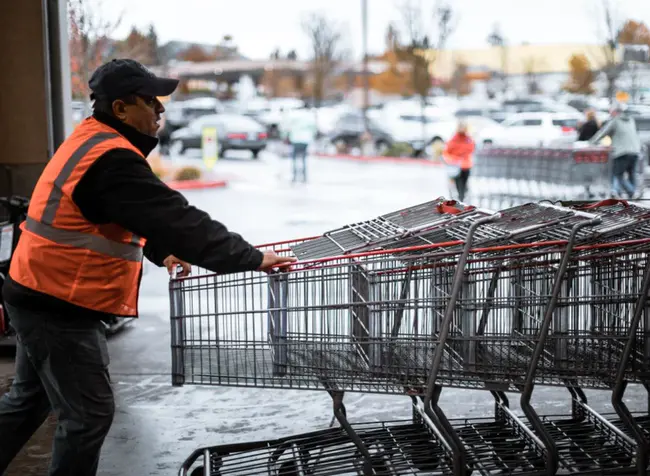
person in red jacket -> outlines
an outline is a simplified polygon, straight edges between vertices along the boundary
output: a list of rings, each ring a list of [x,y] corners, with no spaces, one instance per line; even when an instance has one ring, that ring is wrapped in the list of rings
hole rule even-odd
[[[455,185],[460,201],[463,201],[467,190],[467,184],[472,166],[472,158],[475,148],[475,144],[471,137],[469,136],[466,123],[460,121],[456,134],[447,142],[443,154],[443,158],[449,169],[449,175]]]

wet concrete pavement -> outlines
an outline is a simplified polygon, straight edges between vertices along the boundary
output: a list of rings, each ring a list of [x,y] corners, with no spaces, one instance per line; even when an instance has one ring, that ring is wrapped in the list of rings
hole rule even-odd
[[[111,365],[117,408],[113,426],[105,444],[100,464],[100,474],[108,476],[133,475],[173,475],[187,456],[198,447],[283,436],[326,427],[331,421],[331,400],[325,392],[189,386],[171,387],[168,278],[164,270],[147,265],[141,293],[141,319],[110,340]],[[318,234],[333,228],[447,194],[446,177],[441,169],[429,166],[348,162],[328,159],[310,159],[309,184],[290,184],[290,162],[268,154],[257,161],[241,158],[225,159],[217,165],[218,174],[229,179],[230,185],[224,189],[184,192],[190,201],[254,243],[263,243]],[[351,394],[345,398],[350,418],[355,421],[392,420],[411,416],[407,397]],[[450,417],[474,417],[491,414],[493,406],[489,393],[448,389],[442,393],[442,405]],[[8,475],[45,474],[53,425],[40,430]],[[539,388],[533,398],[541,412],[554,414],[569,410],[568,392],[561,389]],[[609,393],[593,392],[589,396],[597,409],[605,409],[610,398]],[[641,390],[633,387],[629,391],[632,409],[642,408]],[[512,395],[512,404],[516,409],[518,396]]]

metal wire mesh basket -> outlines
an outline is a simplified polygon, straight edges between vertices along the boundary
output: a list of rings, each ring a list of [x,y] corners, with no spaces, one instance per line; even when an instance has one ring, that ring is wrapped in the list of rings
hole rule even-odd
[[[608,201],[595,204],[528,204],[493,213],[468,207],[440,214],[439,201],[414,208],[411,222],[408,213],[387,214],[372,223],[391,223],[391,233],[358,242],[332,257],[332,236],[265,245],[283,255],[302,250],[309,256],[286,270],[268,275],[252,272],[223,275],[200,272],[193,277],[174,279],[170,284],[172,311],[172,349],[173,383],[327,390],[340,405],[343,390],[408,395],[420,402],[413,421],[397,423],[393,429],[382,423],[350,425],[344,416],[337,416],[344,428],[241,446],[203,448],[184,464],[185,472],[202,457],[212,474],[460,474],[553,474],[557,471],[580,474],[628,474],[647,467],[647,415],[630,416],[621,399],[628,382],[648,382],[647,318],[650,281],[650,212],[626,203]],[[448,420],[437,403],[442,387],[487,389],[495,396],[495,418]],[[530,402],[535,385],[564,386],[572,394],[572,415],[537,415]],[[582,388],[611,389],[617,416],[602,417],[587,404]],[[509,409],[505,391],[521,393],[522,418]],[[414,457],[414,447],[426,449],[426,461]]]
[[[477,228],[474,247],[457,285],[461,287],[452,309],[448,309],[450,296],[457,277],[456,263],[465,242],[460,239],[481,215],[475,214],[421,233],[436,243],[425,246],[410,247],[419,234],[397,242],[400,251],[384,250],[344,257],[304,261],[288,271],[267,276],[254,272],[222,276],[209,274],[177,280],[171,283],[175,383],[311,388],[397,393],[423,389],[431,371],[433,350],[439,345],[446,347],[437,376],[446,385],[469,387],[509,386],[516,390],[522,383],[545,318],[551,318],[550,334],[537,370],[539,383],[563,385],[565,378],[585,378],[581,385],[609,388],[625,342],[630,336],[630,314],[640,295],[647,243],[626,244],[629,240],[616,243],[613,233],[608,247],[578,246],[571,257],[553,311],[548,311],[565,245],[554,239],[581,221],[586,224],[593,216],[551,207],[527,206],[506,211]],[[440,342],[439,332],[448,310],[450,331],[447,341]],[[284,252],[305,243],[289,243],[271,246]]]
[[[331,475],[363,475],[366,463],[349,436],[340,428],[332,428],[274,440],[241,444],[217,446],[198,450],[185,461],[180,475],[195,474],[203,476],[206,466],[211,476],[272,474],[277,475],[294,476],[305,474],[322,476]],[[406,475],[425,474],[432,475],[452,475],[450,451],[424,423],[407,420],[372,423],[361,423],[353,425],[355,433],[370,450],[376,466],[383,469],[383,474]]]

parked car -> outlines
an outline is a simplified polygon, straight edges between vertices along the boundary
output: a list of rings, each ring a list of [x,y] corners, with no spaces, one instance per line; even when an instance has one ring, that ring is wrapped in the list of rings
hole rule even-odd
[[[328,136],[330,142],[336,146],[338,150],[360,147],[361,143],[361,137],[365,130],[363,115],[359,112],[348,112],[341,115],[335,124],[333,129]],[[368,118],[368,127],[375,149],[380,154],[385,153],[395,142],[390,133],[383,127],[378,124],[375,120]]]
[[[279,127],[287,114],[292,111],[300,110],[304,110],[305,105],[302,100],[291,98],[276,98],[267,101],[268,106],[264,108],[259,109],[253,114],[256,120],[265,126],[270,136],[275,137],[279,137]],[[244,114],[250,115],[248,110]]]
[[[477,144],[490,144],[529,147],[543,147],[563,143],[571,143],[577,139],[577,129],[579,122],[583,120],[582,115],[578,113],[555,113],[533,112],[512,115],[497,127],[489,127],[484,129],[477,134]]]
[[[447,141],[449,141],[457,131],[458,125],[460,120],[464,121],[467,125],[469,134],[474,137],[486,128],[498,129],[500,127],[497,122],[489,118],[481,116],[467,116],[458,118],[452,117],[444,117],[429,121],[425,126],[426,136],[426,152],[428,156],[435,158],[439,158]],[[416,118],[415,122],[412,126],[412,130],[417,130],[420,121]]]
[[[166,112],[165,113],[167,123],[171,131],[184,127],[194,120],[206,115],[225,112],[225,109],[218,99],[211,97],[201,97],[180,101],[171,101],[165,105]]]
[[[259,153],[266,148],[268,137],[265,127],[253,119],[242,115],[230,114],[206,115],[191,122],[188,126],[177,130],[172,133],[170,150],[172,154],[180,154],[189,149],[201,148],[204,127],[216,127],[217,131],[219,153],[220,157],[228,150],[250,150],[254,158],[258,157]]]
[[[498,123],[502,122],[508,117],[508,113],[500,109],[491,107],[486,108],[478,107],[464,107],[456,110],[455,116],[459,118],[476,117],[485,117],[490,119]]]
[[[424,111],[428,115],[422,116],[420,109],[411,111],[403,110],[401,114],[396,116],[382,115],[380,120],[375,117],[368,117],[368,126],[375,148],[379,154],[383,154],[392,146],[398,144],[408,145],[412,151],[412,157],[422,156],[429,144],[436,139],[435,134],[431,129],[431,125],[445,121],[453,121],[455,129],[456,122],[451,115],[439,116],[440,111],[436,109]],[[360,111],[343,113],[330,134],[330,141],[338,147],[359,147],[361,135],[364,131],[363,115]]]

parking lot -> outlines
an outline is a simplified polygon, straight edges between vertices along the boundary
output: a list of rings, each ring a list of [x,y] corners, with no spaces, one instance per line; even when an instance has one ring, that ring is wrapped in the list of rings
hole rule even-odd
[[[326,427],[331,421],[331,400],[325,392],[213,387],[172,387],[170,383],[170,346],[168,280],[165,270],[147,265],[141,295],[141,319],[110,340],[111,370],[116,396],[117,409],[113,426],[104,447],[100,469],[101,475],[175,475],[182,460],[200,446],[269,438]],[[361,220],[447,194],[447,181],[443,170],[429,165],[377,163],[312,158],[309,162],[309,183],[293,185],[290,181],[290,162],[267,152],[255,161],[241,155],[224,159],[216,165],[216,174],[230,181],[228,188],[185,192],[190,201],[256,244],[318,234],[348,223]],[[411,416],[407,397],[352,394],[345,397],[349,417],[354,421],[394,420]],[[493,401],[489,393],[448,389],[442,393],[442,407],[450,417],[475,417],[493,412]],[[23,456],[10,474],[43,474],[47,464],[52,427],[52,422],[34,438]],[[569,395],[564,389],[540,388],[533,394],[539,410],[549,414],[569,410]],[[610,393],[589,393],[596,410],[607,408]],[[641,404],[642,389],[632,388],[628,392],[633,410]],[[518,395],[512,395],[512,406],[517,407]]]

